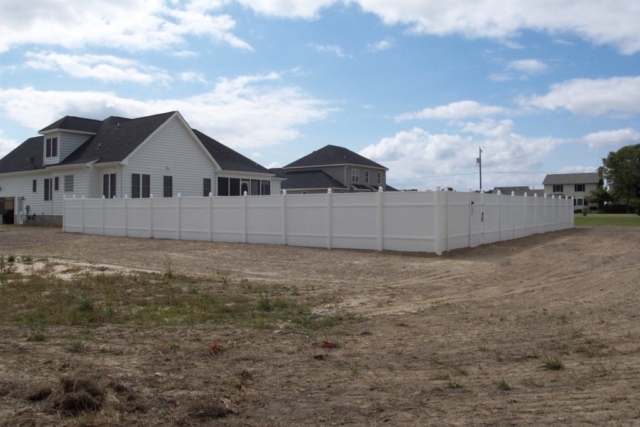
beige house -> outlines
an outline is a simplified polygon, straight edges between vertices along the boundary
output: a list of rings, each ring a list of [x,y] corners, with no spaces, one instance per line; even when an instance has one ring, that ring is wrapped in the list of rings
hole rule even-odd
[[[597,207],[597,204],[588,204],[586,198],[590,196],[591,192],[602,186],[602,181],[596,172],[591,173],[552,174],[547,174],[543,181],[544,189],[544,194],[573,198],[575,210],[579,210],[583,207]]]

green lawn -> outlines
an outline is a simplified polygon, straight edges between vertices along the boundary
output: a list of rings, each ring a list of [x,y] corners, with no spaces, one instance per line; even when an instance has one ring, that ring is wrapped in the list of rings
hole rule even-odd
[[[640,216],[633,214],[609,214],[589,213],[586,217],[580,213],[575,215],[575,226],[635,226],[640,227]]]

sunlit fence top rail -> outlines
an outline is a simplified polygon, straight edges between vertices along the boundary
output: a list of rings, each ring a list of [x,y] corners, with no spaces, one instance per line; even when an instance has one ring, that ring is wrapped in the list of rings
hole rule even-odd
[[[443,253],[450,250],[506,240],[573,227],[573,205],[570,199],[443,191],[395,192],[295,195],[224,197],[204,197],[92,199],[74,198],[64,200],[63,231],[115,236],[289,245],[297,246]]]

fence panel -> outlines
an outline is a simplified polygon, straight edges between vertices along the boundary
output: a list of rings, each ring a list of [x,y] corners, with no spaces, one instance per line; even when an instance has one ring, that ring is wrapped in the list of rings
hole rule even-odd
[[[492,194],[429,191],[425,192],[407,192],[226,197],[185,197],[134,199],[64,199],[64,231],[117,236],[271,244],[315,247],[430,252],[436,253],[572,227],[573,216],[571,200],[540,197],[526,197]]]

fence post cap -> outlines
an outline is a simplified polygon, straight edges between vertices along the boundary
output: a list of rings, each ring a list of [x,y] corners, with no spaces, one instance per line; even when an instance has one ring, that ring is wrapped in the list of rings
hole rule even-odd
[[[527,192],[524,192],[524,195],[522,196],[527,197],[528,196]]]
[[[380,185],[378,189],[378,192],[383,192],[384,191],[382,185]]]
[[[332,193],[332,189],[330,188],[327,189],[327,194],[331,194]]]
[[[212,192],[209,192],[209,197],[213,197],[213,196]]]
[[[546,193],[542,196],[545,198],[547,198],[547,194]]]
[[[244,192],[243,196],[247,196],[248,195],[247,191],[244,191]]]
[[[515,196],[515,192],[513,191],[511,191],[511,196]]]
[[[436,188],[436,191],[440,191],[441,189],[440,185],[439,187],[438,185]]]
[[[102,197],[102,199],[105,199],[106,198],[103,194]]]
[[[126,195],[125,193],[124,198],[127,199],[129,198],[127,193]]]
[[[497,194],[499,195],[503,195],[502,194],[501,190],[497,190]]]
[[[76,197],[75,193],[72,197],[75,199]]]
[[[85,199],[85,195],[82,195],[82,199]]]
[[[282,189],[282,194],[285,195],[287,194],[287,190],[285,188],[283,191]]]
[[[538,196],[538,194],[536,193],[534,193],[534,197],[537,198]]]

